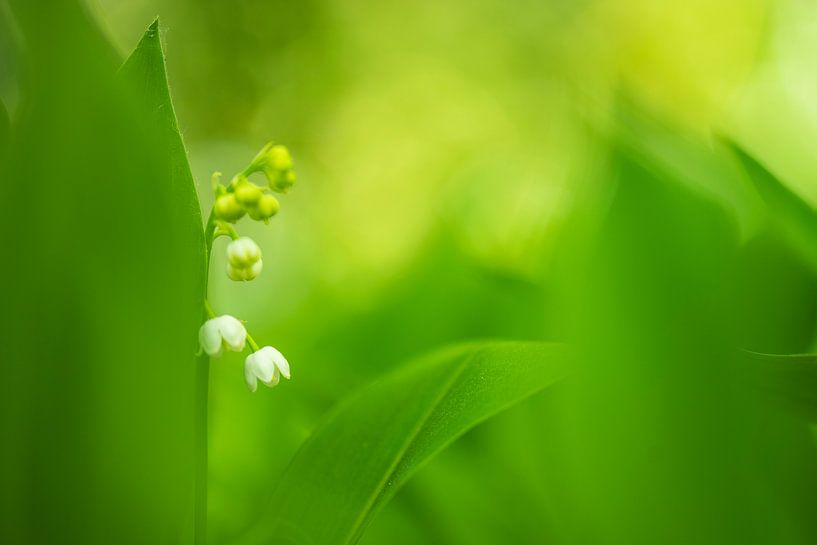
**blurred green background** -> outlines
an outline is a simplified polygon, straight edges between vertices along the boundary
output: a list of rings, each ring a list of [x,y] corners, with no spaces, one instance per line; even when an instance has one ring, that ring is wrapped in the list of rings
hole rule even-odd
[[[656,173],[614,155],[617,113],[622,96],[688,142],[712,143],[716,135],[729,137],[748,149],[806,202],[817,207],[817,7],[806,0],[523,0],[376,2],[359,0],[300,1],[93,0],[89,9],[124,57],[158,13],[164,26],[171,92],[205,211],[210,205],[209,173],[237,171],[270,138],[290,146],[300,180],[270,225],[238,224],[264,251],[265,271],[257,282],[231,283],[224,274],[223,241],[218,241],[210,276],[211,301],[217,310],[246,319],[255,337],[278,348],[290,359],[294,380],[273,390],[248,394],[242,380],[242,358],[236,354],[214,361],[211,368],[209,522],[212,544],[228,541],[260,514],[272,484],[321,416],[341,398],[404,360],[445,343],[478,337],[587,341],[588,361],[600,364],[580,396],[569,390],[535,398],[474,430],[427,466],[396,496],[363,538],[364,544],[623,543],[642,515],[652,536],[666,519],[609,507],[611,501],[662,503],[676,490],[679,507],[696,499],[711,508],[734,499],[733,509],[719,514],[735,537],[734,544],[759,534],[751,525],[739,530],[741,516],[766,512],[758,543],[796,543],[812,531],[793,510],[767,512],[767,506],[792,492],[779,482],[779,451],[769,454],[753,434],[757,421],[748,415],[727,446],[719,445],[721,426],[748,407],[759,411],[750,399],[735,401],[713,421],[704,413],[717,396],[708,390],[701,397],[701,415],[663,397],[681,385],[693,388],[688,357],[735,335],[743,347],[781,353],[806,352],[815,346],[817,270],[767,228],[767,214],[754,191],[740,185],[730,215],[711,211],[697,190],[668,188],[649,178]],[[643,422],[660,443],[670,425],[709,422],[700,440],[718,446],[710,459],[681,439],[667,447],[696,452],[686,457],[677,453],[659,464],[624,422]],[[747,489],[726,491],[722,468],[753,447],[775,471],[758,478],[751,463],[739,479]],[[0,89],[11,112],[20,98],[15,76],[14,31],[6,16]],[[807,470],[802,482],[814,483],[806,431],[779,432],[781,444],[803,448],[791,456]],[[700,489],[672,473],[674,455],[698,470],[700,482],[715,483],[711,504]],[[669,355],[667,367],[690,373],[642,374],[642,364]],[[585,248],[579,224],[601,234],[582,257],[564,248]],[[611,466],[631,476],[654,462],[643,482],[622,482],[610,473]],[[605,412],[610,436],[584,433]],[[613,197],[617,172],[638,181]],[[580,515],[602,521],[585,535]],[[647,389],[657,398],[628,402]],[[600,221],[610,201],[617,213]],[[571,468],[573,481],[551,468]],[[796,498],[813,498],[813,492],[798,491]],[[695,360],[709,377],[706,359]],[[626,380],[607,377],[616,368]]]

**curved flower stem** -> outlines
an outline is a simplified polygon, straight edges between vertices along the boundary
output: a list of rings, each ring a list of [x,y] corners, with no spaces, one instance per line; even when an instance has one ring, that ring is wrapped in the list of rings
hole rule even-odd
[[[247,342],[253,352],[255,352],[259,350],[260,349],[258,344],[257,343],[247,331]]]
[[[240,238],[234,227],[228,223],[217,219],[214,223],[215,227],[213,237],[213,239],[217,238],[221,236],[229,236],[233,240]],[[211,243],[212,246],[212,240]]]
[[[196,408],[195,413],[196,422],[195,427],[196,441],[195,478],[194,537],[195,545],[205,545],[207,538],[207,504],[208,450],[208,416],[209,378],[210,358],[203,350],[196,361],[195,398]],[[207,300],[209,277],[210,259],[216,228],[214,213],[211,208],[205,227],[205,241],[203,294],[204,298],[203,321],[211,317],[212,309]]]
[[[212,308],[208,300],[205,297],[204,304],[206,317],[209,319],[215,318],[216,314]]]

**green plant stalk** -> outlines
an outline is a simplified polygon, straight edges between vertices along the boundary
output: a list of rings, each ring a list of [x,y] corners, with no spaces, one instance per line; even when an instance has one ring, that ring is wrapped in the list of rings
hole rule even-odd
[[[196,372],[196,394],[195,398],[196,408],[196,427],[195,494],[194,519],[194,541],[196,545],[205,545],[207,538],[207,509],[208,447],[209,376],[210,356],[203,350],[197,359]],[[204,280],[203,289],[204,303],[202,322],[210,318],[207,297],[209,279],[210,259],[216,226],[213,212],[211,208],[205,228],[205,241]]]

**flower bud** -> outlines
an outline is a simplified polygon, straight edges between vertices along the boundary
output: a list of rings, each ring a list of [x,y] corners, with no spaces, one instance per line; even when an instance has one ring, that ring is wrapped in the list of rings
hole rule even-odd
[[[293,162],[289,151],[285,146],[279,145],[275,145],[270,147],[267,153],[268,166],[273,169],[281,171],[293,169]]]
[[[261,260],[261,251],[259,246],[249,237],[241,237],[230,242],[227,247],[227,256],[229,264],[233,267],[241,269],[250,267]]]
[[[228,264],[227,269],[227,274],[230,279],[236,281],[249,281],[254,279],[261,273],[263,263],[260,259],[250,266],[246,267],[236,267],[231,264]]]
[[[261,150],[252,161],[248,170],[253,172],[262,170],[269,168],[276,170],[288,170],[293,168],[293,162],[289,151],[285,146],[268,142]]]
[[[235,194],[231,193],[226,193],[217,197],[214,204],[214,213],[217,218],[232,223],[234,223],[240,219],[245,213],[244,209],[237,200]]]
[[[253,160],[245,173],[249,173],[261,171],[267,178],[270,188],[274,191],[282,193],[286,193],[295,182],[295,175],[293,171],[293,161],[289,151],[285,146],[270,143],[265,146]]]
[[[296,175],[294,171],[290,170],[286,171],[278,171],[272,172],[267,174],[270,188],[274,191],[280,193],[287,193],[294,184],[296,180]]]
[[[277,199],[271,195],[262,195],[261,199],[256,204],[256,205],[248,210],[248,214],[252,219],[257,220],[266,221],[277,213],[279,209],[279,204]]]
[[[236,184],[234,191],[237,200],[243,207],[251,208],[256,205],[263,195],[262,189],[241,176]]]

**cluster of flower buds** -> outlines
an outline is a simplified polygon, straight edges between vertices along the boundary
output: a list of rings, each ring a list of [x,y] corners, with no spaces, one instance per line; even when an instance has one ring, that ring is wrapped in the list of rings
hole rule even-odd
[[[268,222],[279,210],[278,200],[267,191],[287,193],[296,180],[292,159],[287,147],[270,143],[263,148],[246,169],[233,177],[228,185],[215,184],[216,197],[214,207],[215,218],[234,224],[246,214],[253,220]],[[267,179],[267,187],[261,187],[249,180],[249,176],[261,171]]]
[[[294,183],[296,178],[293,168],[293,162],[287,147],[269,142],[241,173],[236,174],[226,186],[220,183],[220,173],[213,174],[213,187],[215,194],[213,213],[215,236],[228,235],[233,239],[227,250],[228,263],[227,272],[229,278],[235,281],[247,281],[255,279],[260,273],[262,268],[261,251],[257,244],[247,237],[240,237],[232,225],[247,214],[251,219],[266,222],[279,211],[279,201],[269,192],[287,193]],[[267,180],[266,187],[259,187],[248,178],[255,173],[263,173]]]
[[[246,357],[244,367],[245,382],[251,392],[256,392],[258,380],[269,387],[273,387],[279,383],[281,375],[290,380],[290,369],[288,361],[278,350],[271,346],[258,348],[249,336],[243,324],[232,315],[213,316],[203,324],[199,331],[199,339],[202,350],[212,357],[220,357],[225,349],[239,352],[243,350],[247,341],[254,345],[254,351]]]
[[[214,206],[214,212],[217,218],[234,224],[246,214],[254,220],[268,222],[279,210],[278,200],[272,195],[265,193],[265,188],[262,188],[251,182],[243,175],[237,175],[227,187],[220,185],[216,186],[216,198]]]

